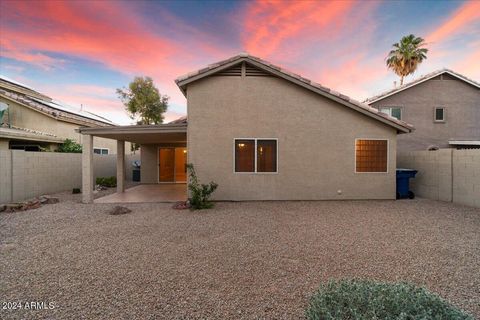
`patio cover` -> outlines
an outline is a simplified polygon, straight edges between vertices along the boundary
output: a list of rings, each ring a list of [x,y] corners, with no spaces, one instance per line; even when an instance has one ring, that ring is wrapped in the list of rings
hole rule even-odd
[[[186,143],[187,123],[171,123],[173,124],[150,125],[114,126],[110,127],[82,127],[77,130],[83,135],[82,144],[82,200],[85,204],[93,202],[93,189],[94,185],[93,176],[93,136],[117,140],[117,193],[123,193],[125,189],[125,141],[141,144],[176,143]]]

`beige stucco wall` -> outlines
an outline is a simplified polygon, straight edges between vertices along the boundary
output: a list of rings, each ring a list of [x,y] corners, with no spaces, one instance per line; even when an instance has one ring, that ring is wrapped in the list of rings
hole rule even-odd
[[[80,127],[80,125],[57,120],[41,113],[21,105],[11,100],[0,97],[0,101],[7,103],[9,106],[9,111],[10,123],[18,127],[31,129],[47,133],[53,134],[62,139],[71,139],[77,141],[78,143],[82,143],[82,135],[74,131]],[[116,154],[116,142],[115,140],[96,137],[94,140],[94,147],[103,148],[108,148],[110,154]],[[125,150],[128,155],[130,152],[130,143],[126,143]],[[2,149],[1,141],[0,143],[0,149]],[[55,145],[51,147],[55,150]]]
[[[476,139],[480,141],[480,89],[466,83],[460,80],[449,77],[448,80],[438,80],[432,79],[395,94],[372,104],[375,108],[388,107],[400,107],[402,111],[402,120],[415,126],[415,130],[411,134],[398,136],[398,153],[417,150],[424,150],[433,145],[443,148],[449,148],[448,140]],[[434,122],[434,107],[446,107],[446,122]]]
[[[9,140],[0,138],[0,150],[8,150],[9,148]]]
[[[141,160],[141,183],[158,183],[158,167],[157,152],[158,146],[150,144],[150,145],[145,144],[141,146],[140,150]]]
[[[215,180],[219,186],[213,197],[217,200],[311,200],[334,199],[395,199],[396,130],[388,126],[282,79],[270,77],[210,77],[190,84],[187,89],[187,99],[189,123],[187,132],[189,159],[195,166],[200,179],[204,182]],[[263,174],[233,173],[233,138],[278,138],[278,174]],[[355,173],[355,138],[383,138],[389,140],[389,154],[388,173]]]
[[[27,152],[20,150],[0,150],[0,203],[15,201],[19,201],[41,195],[63,191],[70,191],[74,188],[81,188],[81,154],[67,153],[43,152]],[[94,155],[94,178],[99,177],[116,176],[116,155]],[[126,180],[132,180],[132,169],[131,165],[132,161],[140,159],[139,155],[126,155]]]
[[[398,165],[402,167],[406,167],[418,170],[415,179],[411,179],[411,189],[415,192],[417,196],[435,200],[448,201],[471,206],[480,207],[480,150],[466,150],[442,149],[437,151],[414,151],[404,153],[398,156]]]

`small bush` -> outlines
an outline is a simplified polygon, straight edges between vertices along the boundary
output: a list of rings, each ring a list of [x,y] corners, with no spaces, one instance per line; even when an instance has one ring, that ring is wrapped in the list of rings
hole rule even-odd
[[[81,189],[79,188],[73,188],[72,190],[72,194],[80,194],[81,193]]]
[[[419,288],[405,283],[392,284],[363,280],[342,280],[337,282],[331,281],[321,286],[319,290],[312,296],[306,314],[307,319],[315,320],[352,319],[360,320],[381,319],[396,319],[400,320],[417,319],[457,320],[462,319],[473,320],[473,317],[450,305],[444,300],[423,288]]]
[[[116,187],[117,183],[116,177],[114,176],[110,176],[112,177],[97,177],[96,180],[96,185],[98,185],[106,187]]]
[[[212,181],[208,184],[199,184],[193,164],[188,164],[187,168],[189,171],[189,178],[190,176],[188,187],[191,192],[191,198],[189,199],[191,208],[195,210],[200,209],[208,209],[213,207],[213,203],[209,201],[211,194],[215,191],[218,186],[219,185]]]
[[[59,145],[57,152],[72,153],[82,153],[82,145],[81,145],[70,139],[66,139],[63,143],[64,144]]]

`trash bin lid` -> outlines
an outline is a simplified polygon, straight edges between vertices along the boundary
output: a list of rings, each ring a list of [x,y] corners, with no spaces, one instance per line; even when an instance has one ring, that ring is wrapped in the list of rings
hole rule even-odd
[[[140,160],[136,160],[132,162],[132,166],[138,168],[140,168],[141,165],[141,161]]]

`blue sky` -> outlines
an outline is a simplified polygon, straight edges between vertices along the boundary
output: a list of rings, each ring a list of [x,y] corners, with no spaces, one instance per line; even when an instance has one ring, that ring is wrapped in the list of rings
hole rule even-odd
[[[40,1],[30,2],[5,0],[0,3],[0,73],[77,107],[82,104],[85,109],[105,116],[120,124],[131,123],[114,90],[125,85],[136,75],[150,75],[161,92],[171,97],[167,120],[172,120],[184,114],[186,101],[173,81],[176,77],[244,51],[289,69],[335,90],[360,100],[390,88],[398,77],[386,69],[384,60],[392,44],[411,32],[426,39],[429,50],[428,58],[408,80],[443,67],[450,68],[478,81],[480,77],[480,1],[220,1],[132,2],[112,1]]]

